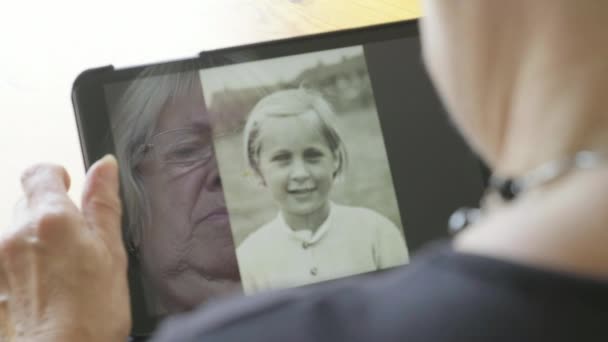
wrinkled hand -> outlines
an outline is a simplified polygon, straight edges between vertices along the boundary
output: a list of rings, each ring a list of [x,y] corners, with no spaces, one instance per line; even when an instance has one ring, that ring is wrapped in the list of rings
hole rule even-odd
[[[8,232],[0,231],[0,329],[0,341],[105,341],[125,341],[130,330],[131,320],[126,270],[127,260],[122,241],[120,228],[121,208],[118,192],[119,187],[116,160],[112,157],[105,157],[94,165],[88,173],[82,199],[81,211],[77,208],[67,195],[69,176],[63,168],[50,165],[39,165],[31,168],[22,175],[22,184],[25,197]]]

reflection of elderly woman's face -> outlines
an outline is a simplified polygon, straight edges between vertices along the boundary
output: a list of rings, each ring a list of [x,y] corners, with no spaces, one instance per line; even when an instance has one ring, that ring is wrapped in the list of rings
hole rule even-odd
[[[238,268],[227,212],[216,160],[210,145],[210,124],[201,89],[198,83],[188,93],[180,94],[172,98],[160,114],[154,134],[169,132],[153,143],[179,143],[172,152],[177,159],[192,155],[192,142],[204,143],[210,153],[207,161],[200,158],[193,162],[180,163],[168,162],[166,146],[153,146],[152,158],[147,158],[140,166],[144,186],[150,205],[150,224],[143,229],[140,251],[144,268],[158,290],[163,303],[170,312],[185,310],[193,307],[211,296],[233,291],[240,288]],[[188,143],[182,147],[182,142]]]

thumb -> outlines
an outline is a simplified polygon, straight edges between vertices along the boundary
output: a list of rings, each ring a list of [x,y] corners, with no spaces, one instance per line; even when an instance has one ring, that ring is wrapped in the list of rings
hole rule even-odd
[[[116,246],[122,246],[121,221],[121,204],[119,196],[119,186],[118,167],[116,159],[112,155],[107,155],[96,162],[88,171],[83,192],[81,208],[85,219],[89,227],[104,239],[108,248],[113,248]]]

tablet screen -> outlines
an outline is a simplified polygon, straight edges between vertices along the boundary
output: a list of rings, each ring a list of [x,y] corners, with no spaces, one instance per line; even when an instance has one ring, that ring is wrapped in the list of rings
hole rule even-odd
[[[201,70],[200,77],[214,133],[213,143],[232,231],[243,289],[247,294],[267,289],[298,286],[402,265],[408,262],[407,246],[383,136],[362,45],[225,66]]]
[[[272,53],[255,52],[255,48],[203,57],[195,66],[160,65],[144,68],[134,78],[106,83],[104,89],[112,144],[121,166],[122,193],[126,214],[124,236],[132,258],[130,276],[147,314],[156,317],[188,310],[214,298],[315,284],[408,265],[411,253],[430,240],[444,235],[448,215],[460,206],[476,204],[484,185],[479,162],[452,128],[423,69],[417,36],[353,44],[341,44],[298,51],[289,44]]]

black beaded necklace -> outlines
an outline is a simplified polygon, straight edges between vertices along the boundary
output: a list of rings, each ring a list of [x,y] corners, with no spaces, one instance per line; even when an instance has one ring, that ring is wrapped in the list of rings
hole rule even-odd
[[[592,151],[581,151],[570,157],[564,158],[546,163],[524,175],[517,178],[507,178],[499,177],[495,175],[491,176],[484,198],[488,196],[497,196],[504,202],[509,202],[514,200],[522,193],[531,188],[539,187],[554,181],[575,170],[586,170],[595,168],[608,163],[608,153]],[[450,234],[454,235],[460,232],[473,223],[478,220],[482,213],[483,209],[475,208],[460,208],[451,215],[448,225],[448,230]]]

